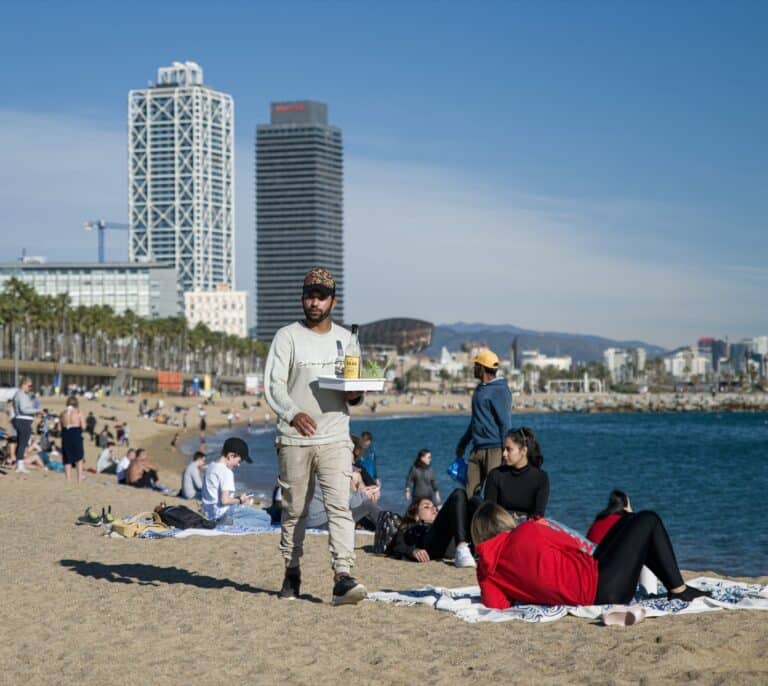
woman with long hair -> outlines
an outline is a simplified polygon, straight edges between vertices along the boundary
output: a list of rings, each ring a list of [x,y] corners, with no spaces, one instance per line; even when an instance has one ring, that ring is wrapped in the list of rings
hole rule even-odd
[[[631,504],[628,495],[624,492],[615,488],[610,494],[608,504],[602,511],[597,514],[594,521],[587,532],[587,538],[595,544],[599,544],[611,528],[624,516],[632,512]]]
[[[469,547],[469,526],[471,521],[473,505],[468,501],[465,490],[460,488],[453,491],[439,511],[430,498],[420,498],[411,503],[395,536],[387,549],[387,554],[393,557],[424,562],[443,559],[450,552],[451,544],[455,544],[454,564],[458,567],[476,567],[475,562]]]
[[[405,499],[408,500],[413,504],[422,499],[429,499],[439,506],[440,502],[440,496],[437,485],[435,473],[431,465],[432,455],[430,449],[424,448],[419,451],[415,460],[406,478],[405,493]]]
[[[681,575],[668,534],[659,516],[651,511],[640,512],[618,521],[592,553],[583,541],[549,524],[546,520],[527,520],[520,523],[504,509],[492,503],[485,503],[478,508],[472,523],[472,536],[479,558],[477,574],[482,600],[487,607],[505,609],[515,602],[559,605],[627,604],[635,593],[642,566],[646,565],[660,578],[668,590],[668,598],[687,601],[710,594],[686,585]]]
[[[532,429],[527,426],[509,431],[504,440],[502,458],[503,464],[489,473],[485,486],[485,500],[495,503],[509,512],[519,516],[534,517],[544,516],[549,494],[549,481],[547,473],[542,469],[543,455],[537,439]]]

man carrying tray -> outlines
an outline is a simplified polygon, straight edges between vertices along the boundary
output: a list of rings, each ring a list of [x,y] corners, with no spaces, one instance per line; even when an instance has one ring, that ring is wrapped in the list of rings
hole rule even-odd
[[[305,319],[277,330],[272,342],[265,367],[265,398],[278,417],[277,431],[279,478],[282,494],[282,529],[280,547],[285,563],[285,575],[279,598],[296,599],[300,592],[300,567],[308,508],[315,488],[320,489],[328,517],[329,543],[334,574],[333,605],[357,603],[366,596],[366,589],[350,575],[354,560],[354,523],[349,507],[350,483],[353,459],[349,428],[348,405],[362,402],[362,393],[320,389],[318,376],[334,376],[337,357],[341,356],[351,337],[348,330],[332,322],[331,314],[336,304],[334,279],[326,269],[314,268],[306,274],[303,285],[302,302]]]

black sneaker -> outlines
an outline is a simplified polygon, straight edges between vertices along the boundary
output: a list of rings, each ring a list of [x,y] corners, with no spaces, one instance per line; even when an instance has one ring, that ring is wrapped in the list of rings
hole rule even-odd
[[[300,595],[301,574],[299,568],[293,569],[288,568],[286,570],[282,587],[278,594],[278,599],[289,600],[299,599]]]
[[[365,587],[348,574],[343,574],[338,577],[334,584],[332,602],[334,606],[346,604],[356,604],[367,597],[367,591]]]

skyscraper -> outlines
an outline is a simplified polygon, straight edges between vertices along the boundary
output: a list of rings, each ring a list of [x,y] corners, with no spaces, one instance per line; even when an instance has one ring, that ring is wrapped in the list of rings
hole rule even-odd
[[[203,69],[194,62],[176,63],[171,66],[158,69],[158,83],[145,89],[130,90],[128,108],[129,132],[129,173],[130,261],[149,260],[176,266],[181,291],[212,290],[220,284],[234,287],[234,110],[232,96],[212,90],[203,84]]]
[[[301,286],[304,273],[316,265],[330,270],[336,280],[338,301],[334,316],[338,322],[344,319],[343,226],[343,151],[341,130],[328,125],[327,105],[313,100],[272,103],[270,124],[258,125],[256,136],[256,238],[257,338],[268,341],[279,328],[302,317]]]

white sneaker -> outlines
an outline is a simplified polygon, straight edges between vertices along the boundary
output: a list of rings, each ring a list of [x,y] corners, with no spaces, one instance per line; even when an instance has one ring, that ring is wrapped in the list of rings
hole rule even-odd
[[[455,549],[454,564],[456,568],[474,568],[477,566],[468,545],[465,543],[460,543]]]
[[[18,464],[15,471],[18,473],[27,474],[31,472],[22,464],[19,465]]]

